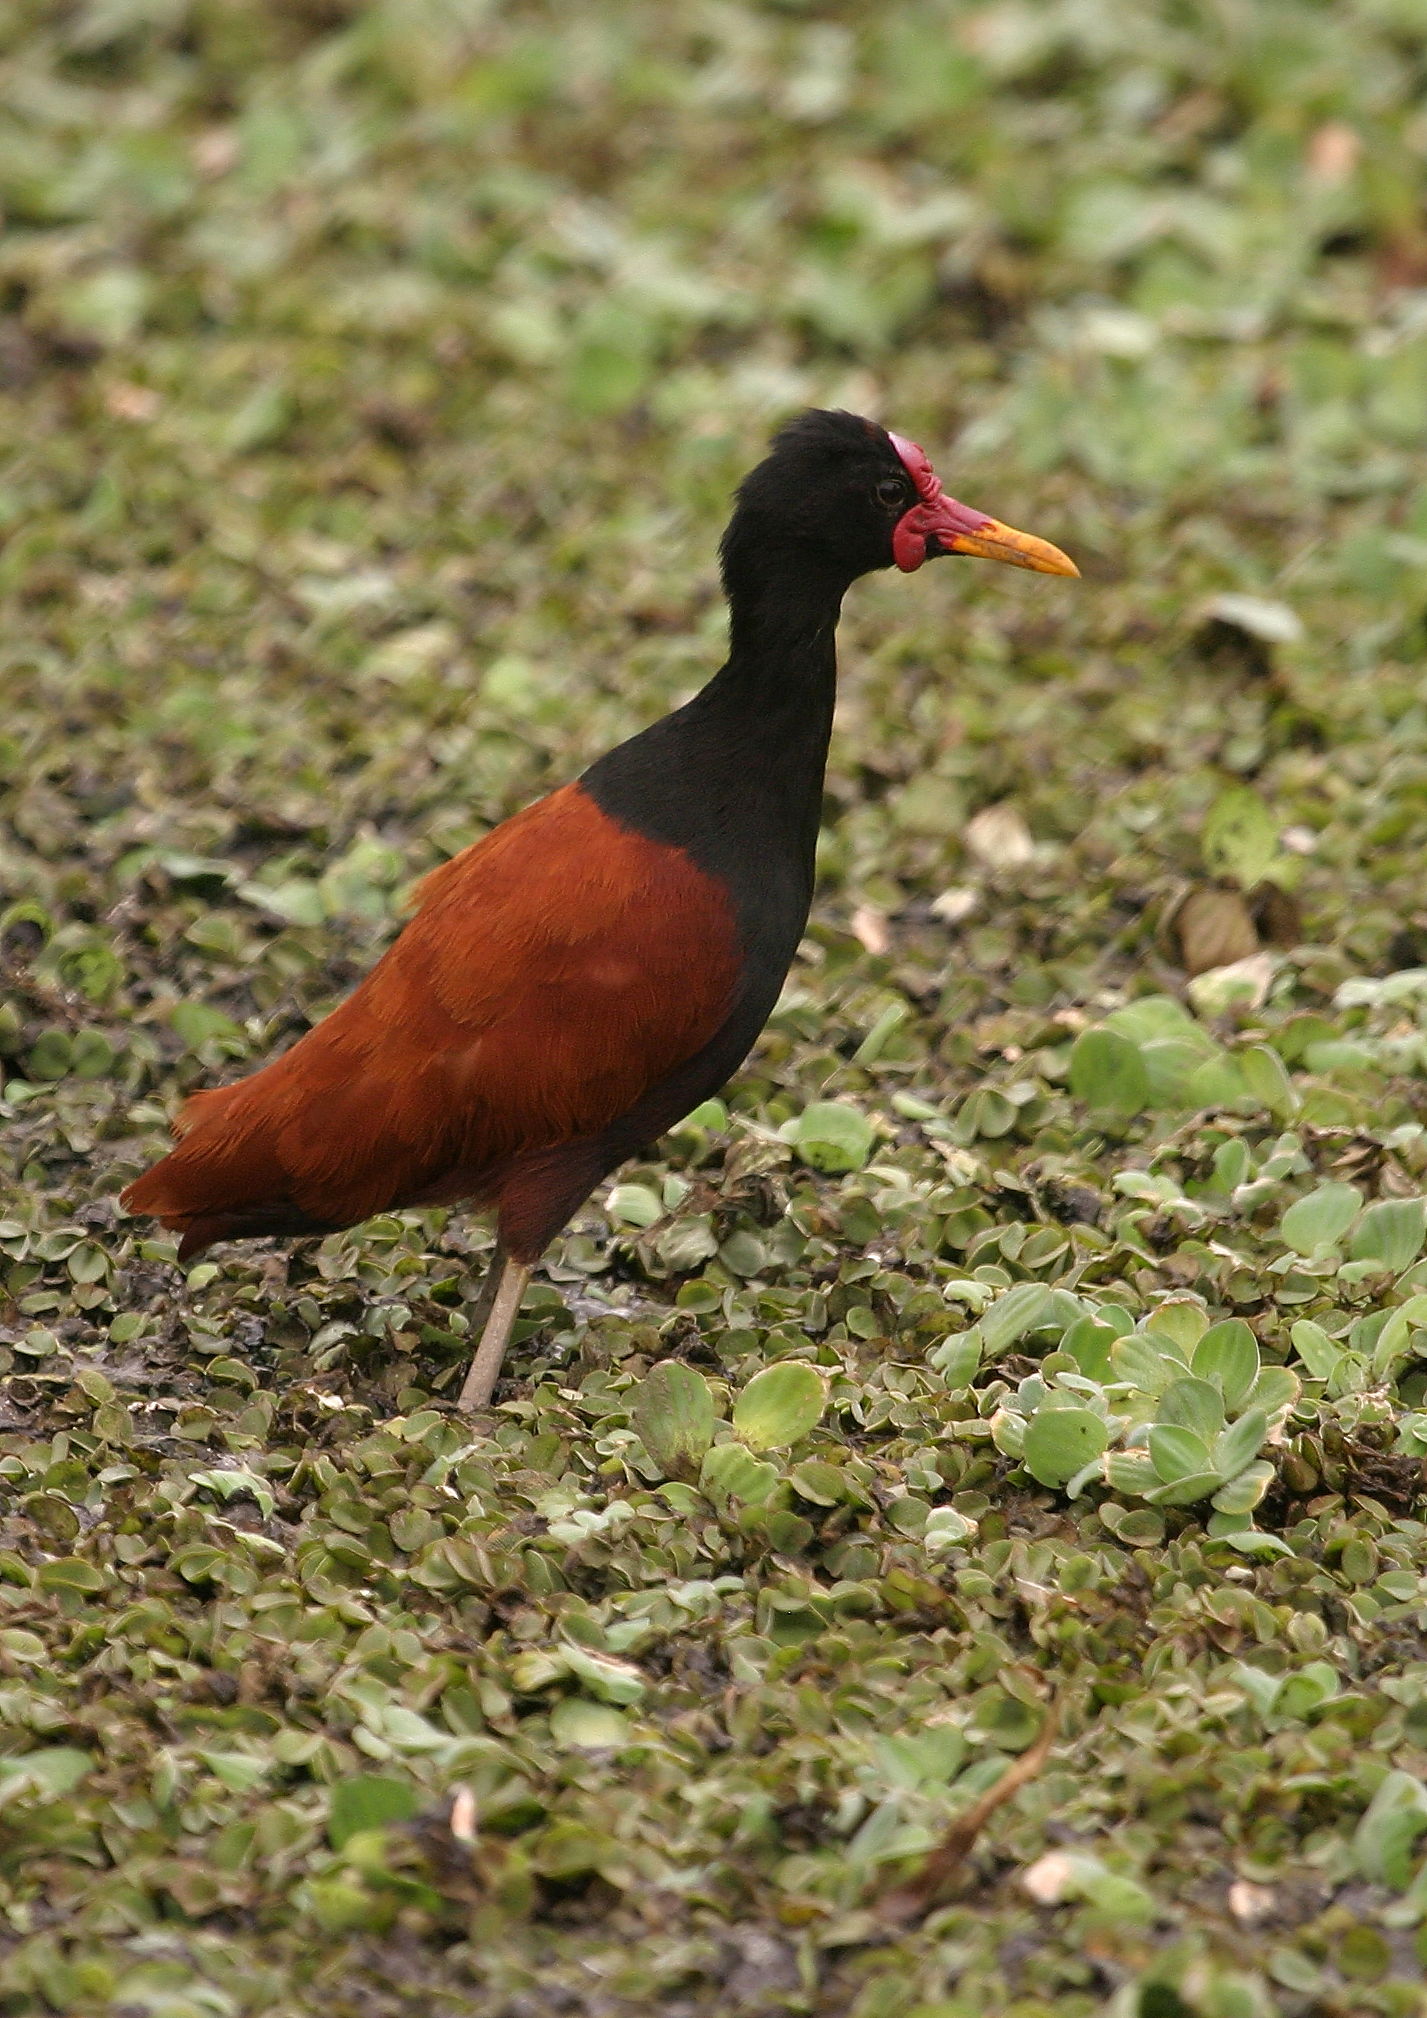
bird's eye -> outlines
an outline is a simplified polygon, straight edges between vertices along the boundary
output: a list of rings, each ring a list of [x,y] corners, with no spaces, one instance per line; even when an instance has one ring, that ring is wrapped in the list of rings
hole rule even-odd
[[[890,509],[904,504],[906,500],[906,486],[900,479],[888,477],[878,482],[876,494],[879,502]]]

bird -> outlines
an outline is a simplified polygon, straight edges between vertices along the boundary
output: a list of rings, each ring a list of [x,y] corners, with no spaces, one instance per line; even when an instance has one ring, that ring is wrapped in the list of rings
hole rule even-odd
[[[1060,549],[951,498],[919,445],[854,413],[814,408],[786,424],[738,488],[719,554],[730,625],[727,661],[697,694],[438,867],[414,886],[411,915],[386,953],[340,1005],[254,1074],[189,1096],[173,1123],[175,1147],[122,1192],[121,1205],[178,1233],[180,1262],[223,1240],[326,1235],[392,1209],[463,1205],[494,1212],[497,1241],[471,1320],[474,1347],[457,1408],[474,1413],[490,1405],[525,1289],[543,1251],[599,1183],[724,1086],[748,1055],[777,1001],[809,916],[836,681],[835,633],[845,593],[860,576],[892,566],[909,575],[936,556],[977,556],[1061,577],[1080,572]]]

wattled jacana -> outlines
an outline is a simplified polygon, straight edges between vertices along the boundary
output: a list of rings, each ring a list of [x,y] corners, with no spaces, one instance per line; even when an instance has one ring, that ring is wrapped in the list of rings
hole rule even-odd
[[[599,759],[581,778],[522,811],[423,879],[409,924],[353,995],[286,1052],[246,1080],[191,1096],[176,1120],[177,1147],[123,1193],[123,1204],[180,1232],[180,1260],[226,1238],[326,1234],[392,1208],[463,1201],[496,1208],[498,1246],[478,1311],[477,1347],[459,1399],[466,1409],[489,1402],[526,1283],[543,1249],[603,1177],[719,1089],[748,1053],[773,1008],[807,920],[835,686],[835,631],[844,594],[857,576],[893,565],[909,573],[939,554],[973,554],[1056,575],[1079,572],[1061,551],[947,497],[921,448],[851,413],[813,410],[783,429],[741,488],[720,552],[731,623],[728,662],[691,701]]]

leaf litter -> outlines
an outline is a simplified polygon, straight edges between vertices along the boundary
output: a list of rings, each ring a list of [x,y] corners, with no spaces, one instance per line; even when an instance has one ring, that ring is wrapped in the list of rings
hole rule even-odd
[[[1137,9],[1131,34],[1083,9],[910,1],[878,11],[583,9],[22,8],[5,31],[14,144],[1,149],[4,679],[0,1038],[9,1177],[0,1207],[0,2005],[30,2014],[799,2012],[854,2018],[1420,2012],[1427,1888],[1427,1354],[1423,634],[1421,61],[1398,8]],[[495,1425],[478,1438],[450,1412],[489,1234],[455,1214],[406,1213],[315,1245],[222,1250],[180,1275],[169,1243],[112,1212],[182,1092],[245,1069],[323,1014],[390,938],[404,885],[696,686],[720,656],[714,553],[729,491],[774,423],[809,402],[875,411],[925,439],[964,496],[1063,539],[1087,574],[1074,598],[952,565],[850,598],[817,908],[789,988],[749,1069],[597,1200],[555,1246],[526,1304]],[[875,1902],[921,1884],[917,1914],[892,1927]]]

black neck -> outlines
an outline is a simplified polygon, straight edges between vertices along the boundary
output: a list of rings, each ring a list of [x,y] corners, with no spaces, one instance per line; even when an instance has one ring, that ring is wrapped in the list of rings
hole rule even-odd
[[[784,552],[774,547],[757,552],[735,549],[730,541],[725,548],[724,577],[730,619],[730,669],[766,691],[783,686],[789,678],[797,685],[802,675],[817,678],[835,669],[834,636],[849,581],[843,573],[817,564],[800,551]]]
[[[690,702],[604,757],[586,773],[583,782],[605,811],[626,826],[679,847],[727,886],[749,936],[774,940],[786,965],[801,933],[811,895],[824,770],[832,722],[836,677],[835,630],[847,579],[808,562],[806,553],[738,545],[725,542],[725,579],[730,605],[730,655],[724,667]]]
[[[813,842],[835,699],[837,669],[835,639],[844,583],[809,580],[806,574],[769,567],[753,579],[730,580],[730,650],[727,662],[696,698],[671,721],[687,718],[708,781],[723,775],[748,802],[748,814],[766,817],[778,807],[791,816],[801,841],[811,817]]]

